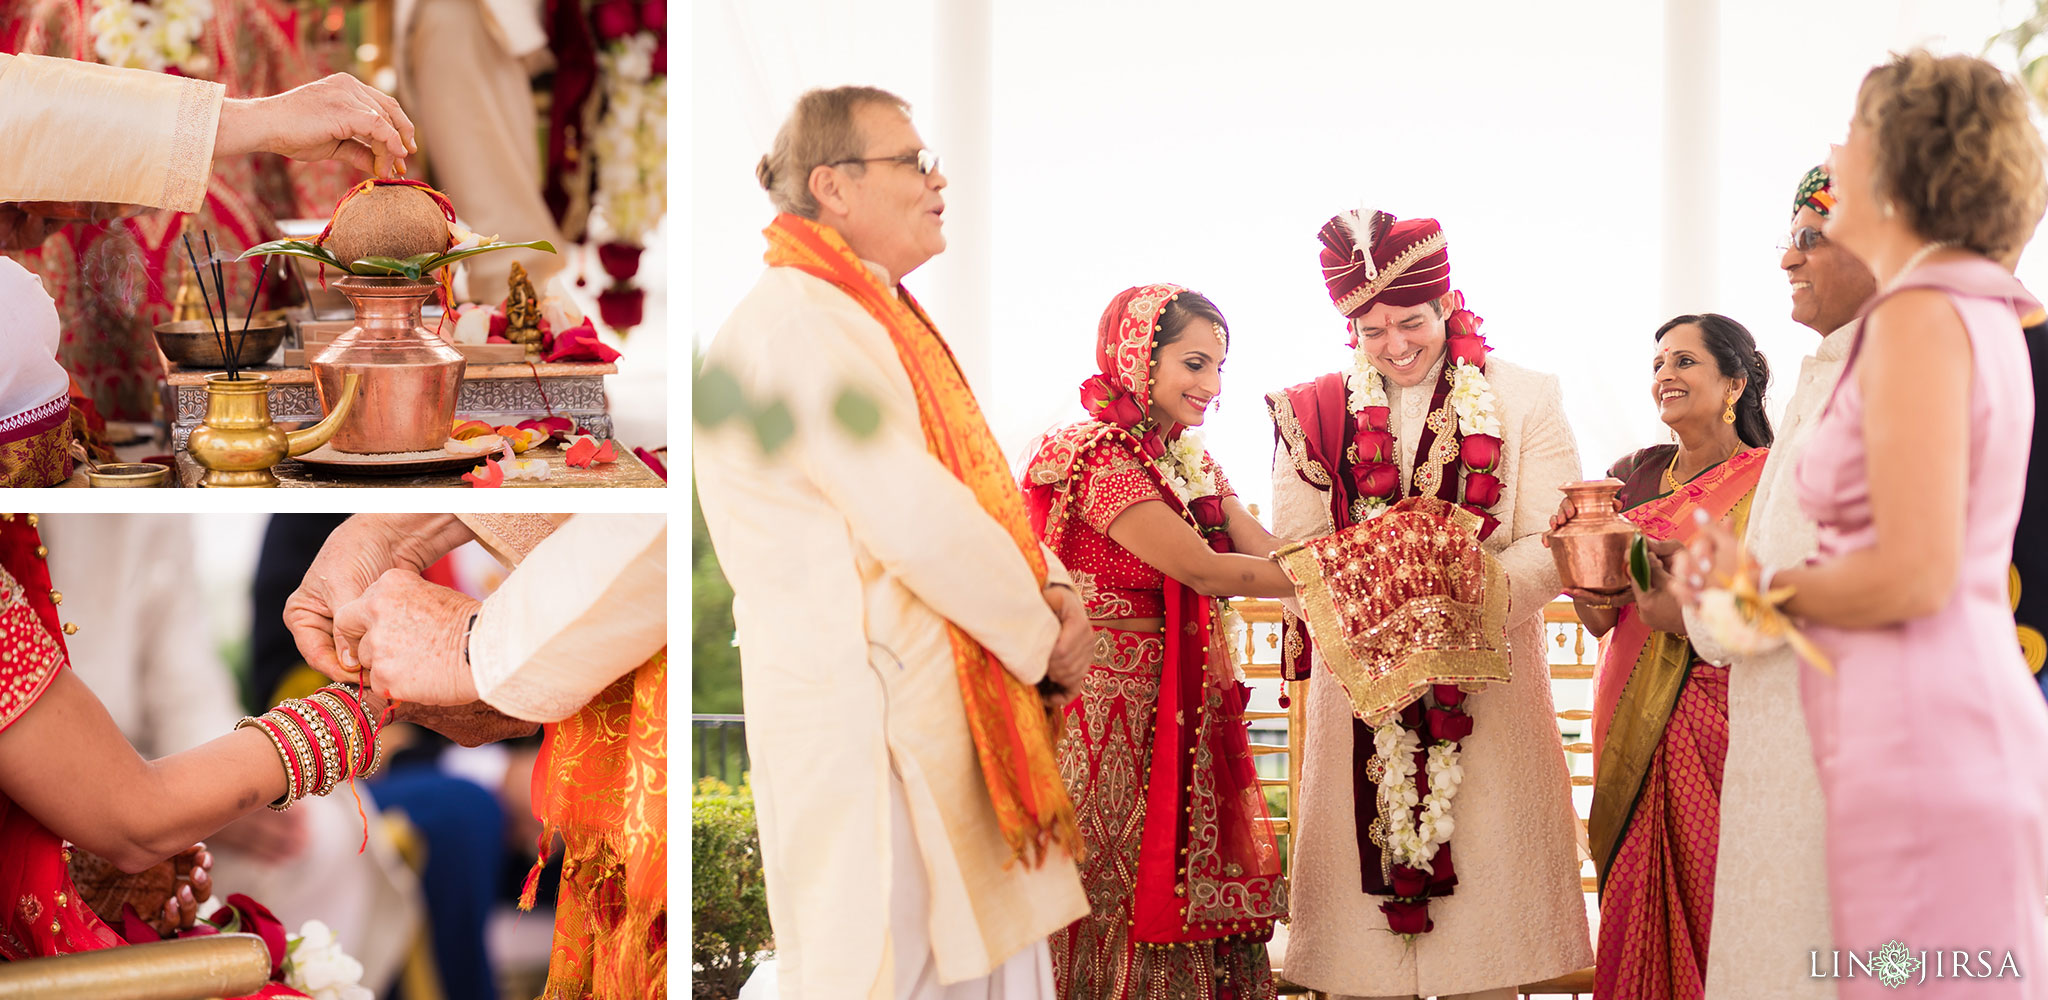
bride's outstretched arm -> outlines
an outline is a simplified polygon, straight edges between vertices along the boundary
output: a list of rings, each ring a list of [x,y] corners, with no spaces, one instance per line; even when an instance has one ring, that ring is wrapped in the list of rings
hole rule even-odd
[[[233,731],[191,750],[154,761],[144,760],[123,736],[102,704],[72,671],[62,669],[32,706],[0,733],[0,792],[59,836],[131,873],[145,869],[205,838],[233,820],[285,796],[287,789],[286,767],[267,736],[254,727]],[[365,710],[381,713],[383,703],[366,694]]]
[[[1288,597],[1295,591],[1278,565],[1262,556],[1239,553],[1219,553],[1210,549],[1199,533],[1162,501],[1150,500],[1132,504],[1110,524],[1109,537],[1154,568],[1207,596]]]

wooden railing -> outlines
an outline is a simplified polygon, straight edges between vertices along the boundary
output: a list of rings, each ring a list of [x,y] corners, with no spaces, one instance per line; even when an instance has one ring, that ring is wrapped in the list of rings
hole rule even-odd
[[[1298,749],[1306,731],[1306,682],[1286,682],[1281,676],[1280,636],[1281,608],[1277,600],[1241,599],[1231,603],[1246,625],[1240,634],[1232,636],[1239,665],[1255,690],[1251,705],[1277,705],[1278,689],[1285,685],[1292,707],[1245,711],[1255,736],[1251,749],[1259,764],[1276,755],[1285,755],[1284,776],[1267,777],[1262,766],[1260,784],[1269,790],[1269,803],[1278,791],[1282,801],[1275,803],[1272,831],[1291,867],[1291,832],[1303,764]],[[1576,791],[1594,785],[1590,724],[1592,716],[1592,679],[1598,656],[1597,641],[1579,624],[1570,601],[1560,600],[1547,605],[1543,612],[1550,674],[1560,727],[1559,734],[1571,776],[1582,867],[1582,889],[1589,894],[1596,892],[1596,882],[1586,861],[1586,814],[1591,794]],[[1588,994],[1593,990],[1591,968],[1544,982],[1521,986],[1523,995]],[[1269,732],[1275,727],[1260,724],[1285,719],[1285,730],[1277,743],[1260,738],[1262,729]],[[1280,969],[1284,944],[1276,939],[1275,968]],[[1307,990],[1282,982],[1281,993],[1300,994]]]

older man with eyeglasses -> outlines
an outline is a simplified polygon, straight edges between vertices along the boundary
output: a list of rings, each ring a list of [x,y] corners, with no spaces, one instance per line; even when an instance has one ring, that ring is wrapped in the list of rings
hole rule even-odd
[[[1812,1000],[1835,996],[1834,979],[1813,976],[1812,955],[1832,952],[1825,865],[1824,806],[1801,705],[1797,655],[1787,647],[1753,657],[1720,650],[1688,610],[1687,627],[1698,654],[1712,663],[1733,664],[1729,674],[1729,747],[1722,781],[1720,839],[1705,991],[1708,1000]],[[1800,563],[1817,552],[1816,525],[1798,507],[1794,475],[1809,436],[1844,369],[1863,305],[1877,292],[1874,278],[1862,262],[1827,239],[1822,230],[1834,202],[1830,177],[1823,166],[1806,173],[1795,195],[1790,237],[1781,247],[1780,265],[1791,283],[1792,319],[1823,336],[1816,353],[1805,358],[1751,503],[1747,545],[1765,567]]]
[[[1047,936],[1090,911],[1077,871],[1081,836],[1055,761],[1047,708],[1076,691],[1093,649],[1093,630],[1064,570],[1034,537],[1016,482],[947,346],[901,280],[943,249],[944,176],[910,121],[907,104],[887,91],[851,87],[805,93],[756,173],[780,213],[766,231],[769,269],[717,333],[704,364],[728,372],[749,401],[787,405],[795,427],[787,442],[765,453],[754,435],[726,427],[698,433],[697,482],[707,525],[735,594],[745,708],[780,996],[1013,1000],[1054,996]]]

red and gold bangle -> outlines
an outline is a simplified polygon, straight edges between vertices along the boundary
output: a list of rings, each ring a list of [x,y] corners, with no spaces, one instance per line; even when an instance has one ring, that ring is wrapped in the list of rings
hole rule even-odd
[[[325,700],[314,697],[309,697],[300,701],[301,711],[318,716],[320,735],[324,738],[323,751],[332,750],[332,766],[327,784],[317,789],[316,794],[325,795],[337,784],[349,780],[352,776],[353,747],[350,738],[354,732],[341,726],[336,714],[330,710]]]
[[[308,760],[312,762],[313,778],[306,787],[306,793],[312,795],[324,794],[331,782],[334,769],[331,765],[331,756],[316,734],[316,728],[305,714],[299,699],[287,699],[271,711],[291,721],[287,729],[287,735],[301,737],[309,749]]]
[[[322,688],[320,692],[343,706],[353,720],[359,737],[358,744],[360,759],[355,763],[357,777],[365,777],[374,772],[379,758],[377,739],[379,728],[361,704],[359,687],[351,683]]]
[[[298,797],[301,781],[299,766],[281,735],[268,720],[252,717],[244,717],[234,726],[236,730],[252,726],[262,731],[270,740],[277,751],[286,773],[287,789],[282,797],[268,804],[271,809],[281,811],[287,809]]]
[[[343,700],[326,687],[308,696],[307,701],[318,709],[341,737],[343,754],[344,769],[350,778],[359,776],[362,769],[362,734],[355,720],[345,707]]]
[[[292,748],[301,763],[302,779],[299,792],[295,798],[310,794],[313,788],[317,787],[322,775],[318,773],[319,761],[312,742],[301,727],[300,721],[281,704],[265,714]]]

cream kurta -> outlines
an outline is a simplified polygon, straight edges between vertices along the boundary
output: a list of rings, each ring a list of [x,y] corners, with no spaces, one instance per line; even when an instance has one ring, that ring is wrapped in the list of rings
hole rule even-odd
[[[555,722],[574,714],[618,678],[642,665],[666,644],[666,516],[659,514],[595,514],[561,519],[544,515],[459,515],[493,554],[516,569],[480,607],[469,647],[472,675],[480,699],[509,716],[529,721]]]
[[[83,201],[125,203],[192,213],[203,204],[224,93],[223,85],[201,80],[50,57],[0,54],[0,139],[8,153],[0,159],[0,202],[41,201]]]
[[[1429,904],[1435,928],[1409,944],[1390,932],[1378,905],[1387,898],[1362,893],[1354,807],[1351,710],[1341,685],[1315,658],[1309,690],[1291,881],[1292,920],[1283,973],[1291,982],[1343,996],[1440,995],[1510,987],[1583,968],[1593,961],[1578,863],[1576,823],[1551,691],[1541,611],[1560,591],[1553,560],[1539,538],[1561,501],[1560,485],[1579,480],[1582,471],[1555,377],[1490,358],[1485,367],[1502,417],[1502,499],[1494,509],[1502,524],[1483,545],[1500,560],[1511,587],[1508,633],[1514,682],[1491,687],[1466,701],[1475,729],[1461,745],[1464,777],[1451,810],[1456,826],[1450,845],[1459,882],[1453,895]],[[1333,531],[1326,495],[1302,480],[1284,446],[1275,457],[1274,530],[1280,537],[1309,538]],[[1389,415],[1404,485],[1409,482],[1435,375],[1411,389],[1388,385]]]
[[[1013,539],[927,450],[911,386],[886,331],[852,299],[822,279],[785,267],[768,270],[720,330],[705,361],[732,373],[751,400],[782,399],[793,411],[796,435],[769,457],[742,426],[699,432],[695,447],[697,488],[723,570],[733,585],[756,802],[783,998],[891,996],[898,958],[891,932],[891,774],[900,778],[929,889],[930,951],[942,982],[979,978],[1088,911],[1074,862],[1060,853],[1036,870],[1010,861],[971,743],[945,623],[961,626],[1026,684],[1041,679],[1058,630]],[[833,403],[847,387],[866,393],[881,409],[880,429],[863,441],[850,436],[833,414]]]
[[[1798,657],[1787,647],[1759,657],[1729,657],[1686,616],[1697,653],[1712,662],[1732,665],[1729,674],[1729,744],[1722,782],[1720,838],[1705,996],[1733,1000],[1827,1000],[1837,995],[1834,979],[1812,977],[1811,952],[1827,955],[1832,949],[1825,857],[1825,808],[1801,703]],[[1817,553],[1817,527],[1799,508],[1794,474],[1810,433],[1843,371],[1856,323],[1825,337],[1815,355],[1806,357],[1752,499],[1746,545],[1768,571],[1799,564]]]

